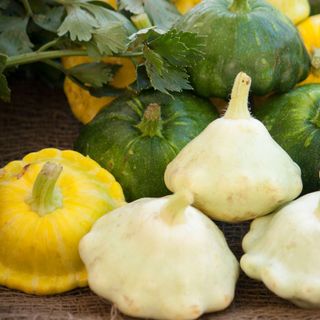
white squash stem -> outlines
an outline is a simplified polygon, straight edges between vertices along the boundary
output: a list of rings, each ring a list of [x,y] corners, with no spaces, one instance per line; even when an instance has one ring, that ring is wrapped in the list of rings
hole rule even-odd
[[[182,190],[172,195],[168,197],[170,197],[168,202],[162,210],[160,214],[161,217],[167,224],[172,225],[182,223],[184,222],[184,216],[185,210],[188,206],[192,204],[194,200],[193,195],[190,191],[186,190]]]
[[[251,118],[251,116],[248,107],[248,100],[249,92],[251,84],[251,79],[245,72],[240,72],[237,76],[232,90],[231,97],[228,108],[224,116],[225,119],[247,119]]]

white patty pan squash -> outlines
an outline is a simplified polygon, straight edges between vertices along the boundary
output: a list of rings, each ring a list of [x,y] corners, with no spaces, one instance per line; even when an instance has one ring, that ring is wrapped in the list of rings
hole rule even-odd
[[[90,232],[81,240],[79,248],[80,255],[87,268],[90,288],[99,295],[115,303],[121,312],[134,317],[160,319],[195,319],[205,312],[212,312],[225,309],[233,300],[236,281],[238,277],[238,262],[229,249],[222,233],[215,224],[198,210],[190,206],[193,196],[188,192],[182,192],[162,198],[143,198],[114,211],[97,221]]]
[[[259,218],[252,222],[250,230],[243,240],[243,247],[245,254],[241,260],[241,266],[245,273],[250,277],[262,281],[269,289],[282,298],[287,299],[301,307],[320,307],[320,196],[320,192],[315,192],[306,195],[281,208],[278,212],[265,217]]]
[[[186,188],[193,193],[195,200],[195,206],[214,219],[229,222],[236,222],[248,220],[265,215],[273,211],[283,204],[295,198],[300,194],[302,189],[301,170],[288,155],[272,138],[262,123],[251,117],[248,108],[248,96],[251,82],[251,78],[244,73],[239,73],[235,81],[228,109],[223,117],[214,121],[198,136],[183,148],[177,156],[167,167],[165,174],[165,182],[168,189],[174,192]]]

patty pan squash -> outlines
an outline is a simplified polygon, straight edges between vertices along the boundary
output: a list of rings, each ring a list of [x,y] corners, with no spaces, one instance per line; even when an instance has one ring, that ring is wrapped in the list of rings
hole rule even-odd
[[[231,90],[235,76],[241,71],[246,72],[252,79],[252,93],[256,95],[265,95],[273,91],[280,92],[287,92],[308,75],[310,59],[297,30],[288,18],[264,0],[216,0],[202,2],[178,21],[176,27],[184,31],[195,32],[204,36],[204,58],[196,60],[189,70],[193,86],[199,95],[209,97],[227,98]]]
[[[181,14],[185,14],[187,12],[199,3],[202,1],[200,0],[172,0],[172,1],[175,5],[178,10]]]
[[[123,97],[116,100],[107,108],[102,111],[96,118],[81,130],[79,137],[75,143],[75,148],[84,155],[88,155],[112,173],[122,186],[127,200],[131,201],[144,197],[157,197],[166,195],[170,193],[165,186],[163,177],[166,166],[188,142],[196,136],[213,120],[219,117],[218,113],[210,102],[188,93],[176,94],[172,97],[158,92],[150,91],[135,97]]]
[[[302,189],[301,172],[299,167],[281,147],[272,138],[263,124],[251,116],[248,107],[248,98],[250,86],[250,77],[244,73],[240,73],[236,78],[228,108],[223,117],[215,120],[181,150],[175,159],[170,162],[165,171],[165,183],[169,190],[176,193],[182,189],[188,189],[195,196],[194,206],[198,208],[213,219],[232,223],[249,220],[268,214],[287,202],[291,201],[300,194]]]
[[[111,174],[99,166],[96,162],[73,151],[62,151],[55,149],[46,149],[27,155],[20,161],[13,161],[6,165],[0,172],[0,285],[30,293],[39,295],[60,293],[78,287],[87,285],[87,273],[78,253],[78,242],[90,229],[92,225],[96,220],[109,211],[122,205],[124,201],[122,190]]]
[[[268,2],[278,9],[284,14],[295,24],[297,24],[306,19],[310,14],[310,9],[311,11],[310,5],[308,0],[267,0],[267,3]]]
[[[311,58],[311,68],[308,77],[304,81],[300,83],[300,85],[310,83],[320,83],[320,14],[310,17],[306,20],[301,23],[297,26],[302,38]]]
[[[299,306],[305,308],[311,308],[320,307],[320,191],[308,194],[290,203],[273,214],[254,220],[251,225],[250,230],[243,240],[243,247],[245,254],[241,259],[241,266],[244,272],[251,278],[262,281],[269,289],[279,296],[290,301]]]
[[[215,224],[198,210],[190,206],[193,200],[192,195],[188,192],[182,192],[162,198],[146,198],[138,200],[114,211],[98,220],[94,225],[92,229],[80,242],[79,248],[80,254],[88,270],[90,288],[99,295],[110,300],[124,313],[130,316],[166,320],[178,319],[183,320],[197,319],[202,313],[218,311],[226,308],[232,302],[239,271],[238,262],[228,247],[223,234]]]
[[[68,78],[66,78],[64,84],[64,90],[70,106],[73,113],[78,120],[85,124],[91,121],[102,108],[110,104],[115,98],[114,96],[97,98],[91,95],[87,90],[83,89]],[[125,88],[135,81],[136,77],[136,68],[130,59],[118,57],[109,57],[102,60],[106,63],[121,65],[110,84],[117,88]],[[68,57],[63,59],[63,64],[66,69],[70,68],[79,64],[88,63],[92,60],[86,57]]]

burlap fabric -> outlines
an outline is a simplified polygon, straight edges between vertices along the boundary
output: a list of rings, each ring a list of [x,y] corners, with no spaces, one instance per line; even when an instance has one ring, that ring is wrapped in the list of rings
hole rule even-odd
[[[80,125],[73,117],[69,109],[62,90],[49,88],[38,82],[25,82],[17,79],[11,86],[13,90],[13,97],[11,105],[0,102],[0,167],[11,160],[18,159],[29,152],[38,150],[45,147],[72,148],[74,140],[78,133]],[[115,311],[108,302],[96,296],[87,288],[75,290],[65,294],[46,297],[37,297],[0,287],[0,320],[22,319],[39,320],[49,319],[62,320],[85,319],[115,319],[126,318]],[[214,314],[207,315],[203,318],[219,320],[240,319],[247,320],[251,319],[262,320],[298,319],[311,320],[320,319],[320,310],[306,310],[300,309],[270,293],[262,284],[249,279],[242,274],[237,286],[236,297],[233,303],[226,311]],[[241,240],[248,228],[248,224],[231,225],[219,224],[226,236],[231,248],[238,258],[242,255],[241,246]]]

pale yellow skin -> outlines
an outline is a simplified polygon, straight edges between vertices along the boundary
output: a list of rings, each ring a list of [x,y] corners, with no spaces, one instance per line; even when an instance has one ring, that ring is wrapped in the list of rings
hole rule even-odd
[[[241,266],[245,273],[250,277],[263,282],[269,289],[282,298],[287,299],[299,306],[311,308],[316,307],[320,307],[320,245],[320,192],[314,192],[298,199],[285,206],[278,211],[271,215],[256,219],[251,225],[250,230],[243,240],[243,247],[245,254],[241,260]]]
[[[267,2],[268,2],[274,6],[284,14],[289,17],[291,21],[295,24],[297,24],[307,18],[310,14],[310,5],[308,1],[309,0],[267,0]]]
[[[246,96],[241,93],[237,94],[235,85],[232,99],[227,112],[224,117],[214,121],[197,137],[184,147],[174,160],[167,167],[165,173],[165,184],[173,193],[185,188],[193,193],[195,200],[195,206],[214,219],[229,222],[236,222],[248,220],[268,214],[283,204],[297,197],[301,192],[302,188],[301,173],[300,169],[289,156],[272,138],[262,123],[251,117],[248,111]],[[247,94],[249,88],[244,88]]]
[[[195,319],[205,312],[212,312],[224,309],[232,302],[234,296],[235,284],[238,277],[238,262],[229,249],[222,233],[213,222],[195,208],[189,206],[175,212],[166,212],[166,207],[173,196],[157,199],[147,198],[138,200],[112,212],[95,223],[91,231],[80,241],[80,254],[88,270],[90,288],[99,295],[115,303],[121,312],[134,317],[158,319]]]
[[[123,204],[124,200],[122,189],[111,174],[99,166],[96,162],[73,151],[62,151],[55,149],[45,149],[39,152],[29,154],[20,161],[13,161],[0,170],[0,284],[12,288],[35,294],[53,294],[63,292],[79,286],[87,286],[87,273],[78,253],[78,242],[90,229],[93,223],[100,217],[109,211]],[[48,160],[59,163],[64,167],[56,185],[63,196],[63,207],[41,217],[38,213],[33,211],[27,201],[31,196],[33,184],[43,164]]]

